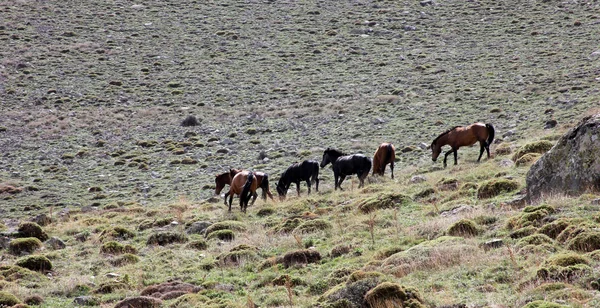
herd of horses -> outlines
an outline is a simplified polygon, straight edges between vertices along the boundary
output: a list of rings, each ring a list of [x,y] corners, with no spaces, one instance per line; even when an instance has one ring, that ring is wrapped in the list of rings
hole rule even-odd
[[[291,184],[295,183],[298,196],[300,196],[300,182],[306,182],[310,195],[313,182],[318,193],[319,184],[319,169],[331,164],[335,181],[334,190],[342,189],[341,185],[346,177],[356,174],[359,180],[359,188],[364,187],[364,181],[372,168],[372,175],[384,176],[386,165],[390,164],[391,178],[394,179],[395,146],[390,143],[382,143],[376,151],[372,160],[362,154],[346,154],[336,149],[328,148],[324,151],[321,163],[313,160],[307,160],[291,165],[283,172],[278,181],[276,187],[280,200],[284,200]],[[230,211],[234,194],[239,196],[241,210],[245,212],[252,197],[250,205],[254,204],[258,196],[256,190],[261,187],[262,193],[262,198],[274,200],[269,188],[269,178],[268,174],[261,172],[236,169],[231,169],[227,172],[216,175],[215,181],[216,185],[215,194],[220,194],[226,184],[230,186],[229,191],[225,193],[224,200]],[[456,126],[444,132],[434,139],[430,147],[432,151],[432,160],[435,162],[442,151],[443,146],[448,145],[452,148],[444,154],[443,166],[447,166],[446,162],[449,154],[454,153],[454,165],[457,165],[457,151],[460,147],[472,145],[479,141],[480,147],[480,152],[477,162],[479,162],[485,150],[489,159],[490,153],[489,147],[494,140],[495,130],[492,124],[475,123],[468,126]]]

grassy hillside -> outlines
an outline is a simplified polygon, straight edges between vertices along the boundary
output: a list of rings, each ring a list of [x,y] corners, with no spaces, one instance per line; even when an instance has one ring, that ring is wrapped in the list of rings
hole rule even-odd
[[[24,271],[20,248],[3,250],[0,266],[0,290],[24,299],[35,294],[44,297],[43,307],[70,306],[76,296],[91,295],[98,305],[111,306],[126,296],[139,295],[145,287],[177,279],[203,289],[198,295],[164,301],[168,305],[275,306],[326,306],[356,291],[358,298],[384,280],[417,290],[426,306],[465,304],[470,307],[520,307],[536,299],[582,307],[598,305],[598,260],[595,251],[597,211],[590,203],[598,196],[557,197],[537,207],[524,208],[512,201],[523,188],[530,160],[511,164],[515,149],[540,139],[552,142],[584,114],[598,111],[600,17],[598,3],[540,1],[157,1],[0,1],[0,199],[1,230],[9,235],[19,230],[19,224],[43,213],[52,219],[42,230],[66,242],[66,249],[35,248],[35,241],[20,243],[51,260],[53,269],[43,268],[41,273]],[[232,167],[266,171],[275,182],[289,164],[307,159],[319,160],[326,146],[371,155],[380,142],[393,142],[398,150],[395,180],[370,177],[368,186],[358,191],[356,180],[344,182],[345,192],[334,192],[332,170],[322,169],[320,193],[298,197],[291,191],[287,202],[257,202],[245,216],[236,206],[231,214],[214,194],[214,175]],[[460,148],[459,165],[441,169],[441,162],[432,164],[429,150],[420,148],[449,127],[480,121],[495,124],[498,142],[492,146],[493,158],[477,165],[478,148]],[[311,247],[321,259],[306,265],[285,263],[284,254]],[[203,221],[228,231],[207,235],[187,232]],[[180,124],[189,114],[197,117],[201,125],[183,128]],[[489,249],[484,243],[500,238],[499,247]],[[548,120],[557,120],[556,128],[543,129]],[[286,260],[313,259],[300,253]]]

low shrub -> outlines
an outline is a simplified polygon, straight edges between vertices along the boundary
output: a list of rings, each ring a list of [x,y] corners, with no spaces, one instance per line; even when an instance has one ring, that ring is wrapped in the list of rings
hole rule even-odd
[[[486,182],[480,186],[477,192],[477,198],[482,199],[492,198],[499,195],[503,193],[514,191],[519,188],[519,184],[516,180],[502,179],[495,179]]]
[[[21,238],[15,239],[9,242],[9,250],[12,254],[19,255],[31,253],[38,249],[42,248],[42,243],[38,238],[34,237],[29,237],[27,238]]]
[[[33,256],[29,256],[19,260],[16,263],[18,266],[32,270],[41,272],[48,271],[52,270],[52,264],[50,260],[46,257],[41,255],[35,255]]]

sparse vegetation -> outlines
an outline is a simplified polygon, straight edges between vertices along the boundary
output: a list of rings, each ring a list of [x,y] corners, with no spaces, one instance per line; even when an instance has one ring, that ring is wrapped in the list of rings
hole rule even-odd
[[[5,250],[0,267],[0,302],[13,295],[30,306],[69,307],[82,304],[106,307],[150,306],[175,307],[385,307],[393,304],[408,307],[600,307],[598,271],[600,264],[598,192],[590,187],[585,196],[547,195],[541,203],[527,206],[524,185],[528,169],[584,114],[598,113],[597,68],[598,4],[593,1],[404,1],[220,1],[105,3],[101,1],[13,1],[1,8],[0,37],[5,47],[0,58],[0,167],[0,249]],[[268,172],[271,192],[287,166],[307,159],[320,161],[323,149],[330,147],[371,157],[376,147],[383,141],[396,144],[395,177],[368,177],[364,188],[358,189],[356,175],[346,177],[343,191],[334,191],[331,168],[320,169],[318,193],[313,182],[310,196],[303,181],[299,197],[291,186],[285,201],[259,199],[242,214],[235,196],[231,213],[215,193],[215,176],[232,168]],[[450,154],[448,167],[442,168],[443,155],[431,163],[430,141],[447,128],[476,122],[492,123],[497,130],[490,157],[477,162],[479,146],[461,148],[456,167]],[[44,261],[28,263],[43,255],[51,265],[49,272]],[[50,236],[67,245],[53,247]]]

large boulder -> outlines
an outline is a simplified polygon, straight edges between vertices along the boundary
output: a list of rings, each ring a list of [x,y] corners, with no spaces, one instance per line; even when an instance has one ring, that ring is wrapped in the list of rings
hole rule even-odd
[[[529,170],[526,180],[528,201],[535,202],[545,196],[555,194],[578,195],[590,190],[600,190],[600,114],[586,117],[576,126],[559,139],[556,145],[536,162]]]

